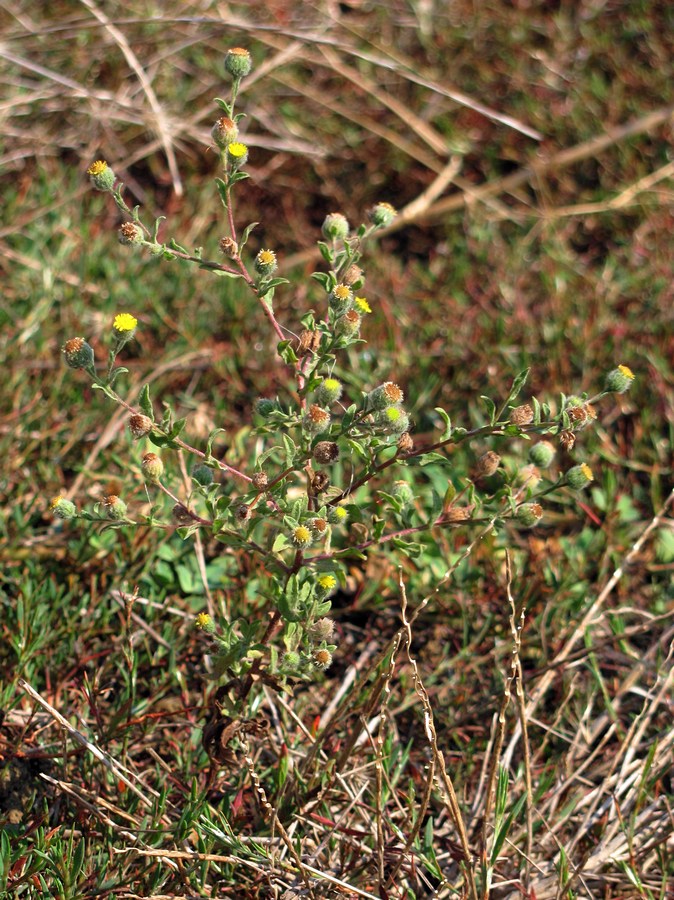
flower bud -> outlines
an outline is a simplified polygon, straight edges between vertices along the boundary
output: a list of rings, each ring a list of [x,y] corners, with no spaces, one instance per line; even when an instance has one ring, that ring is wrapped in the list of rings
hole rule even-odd
[[[214,479],[214,472],[211,467],[200,462],[199,464],[195,465],[192,471],[192,479],[198,484],[203,487],[207,487],[213,483]]]
[[[94,361],[94,352],[91,346],[81,337],[76,337],[67,341],[64,345],[62,349],[66,362],[69,366],[75,369],[89,369],[93,367]]]
[[[573,490],[581,490],[587,486],[594,478],[592,471],[585,462],[568,470],[566,474],[566,482]]]
[[[330,293],[328,299],[329,305],[335,314],[340,316],[350,310],[353,304],[353,292],[344,282],[336,285]]]
[[[331,213],[326,216],[322,226],[322,233],[326,238],[334,240],[344,240],[348,235],[350,227],[346,217],[339,213]]]
[[[215,144],[223,151],[228,145],[237,141],[239,130],[235,122],[230,118],[223,116],[216,121],[211,130],[211,136]]]
[[[126,313],[116,315],[112,327],[113,337],[118,348],[120,348],[133,338],[138,324],[137,320],[133,315]]]
[[[253,474],[252,479],[252,484],[257,490],[261,491],[267,488],[269,481],[268,475],[262,471],[258,471]]]
[[[316,404],[312,404],[308,409],[303,419],[303,427],[308,433],[313,435],[325,432],[329,429],[331,420],[330,414],[321,407]]]
[[[337,334],[349,337],[356,336],[360,329],[362,320],[361,317],[355,310],[351,309],[337,319],[335,326],[335,330]]]
[[[219,248],[222,253],[232,259],[238,258],[238,244],[230,237],[224,237],[219,242]]]
[[[326,648],[321,648],[314,651],[312,655],[312,661],[317,668],[326,669],[332,664],[333,658],[332,654]]]
[[[141,469],[146,480],[153,483],[157,483],[163,474],[164,470],[164,466],[162,460],[156,453],[148,452],[142,456]]]
[[[113,494],[106,496],[103,500],[103,505],[108,518],[116,520],[121,520],[126,518],[127,510],[127,505],[119,496]]]
[[[403,480],[399,480],[394,483],[390,493],[399,500],[405,506],[411,503],[413,499],[413,491],[409,484]]]
[[[495,451],[487,451],[478,459],[474,468],[474,478],[491,477],[497,470],[501,462],[501,457]]]
[[[236,170],[245,165],[248,159],[248,148],[245,144],[238,142],[233,142],[227,146],[226,151],[227,159],[232,169]]]
[[[533,421],[534,415],[534,410],[530,404],[523,404],[511,410],[509,418],[510,423],[516,426],[521,426],[529,424]]]
[[[77,509],[74,503],[61,495],[57,495],[50,501],[50,509],[56,517],[63,519],[72,519],[77,517]]]
[[[128,427],[134,439],[139,439],[152,431],[153,427],[153,422],[148,416],[140,414],[132,414],[128,420]]]
[[[201,613],[197,615],[194,626],[208,634],[214,634],[216,629],[215,623],[210,615],[206,613]]]
[[[322,406],[329,406],[340,399],[343,391],[343,386],[337,379],[331,378],[326,378],[321,382],[316,390],[315,397],[316,402]]]
[[[518,507],[516,515],[518,520],[527,527],[532,527],[539,521],[543,514],[543,510],[539,503],[525,503]]]
[[[267,418],[272,412],[278,411],[279,407],[277,401],[270,398],[259,398],[255,404],[255,411],[264,418]]]
[[[386,202],[381,202],[376,204],[373,208],[369,210],[368,215],[371,222],[377,227],[385,227],[392,223],[397,214],[396,209],[390,204]]]
[[[320,599],[325,599],[337,588],[337,580],[334,575],[327,573],[318,577],[315,588],[316,596]]]
[[[312,534],[309,528],[304,525],[299,525],[292,530],[290,536],[291,540],[295,547],[301,550],[308,548],[312,542]]]
[[[317,620],[309,627],[309,636],[312,641],[316,642],[329,641],[333,635],[335,626],[333,621],[330,619],[325,617]]]
[[[623,393],[630,389],[635,378],[633,373],[630,368],[624,365],[620,365],[615,369],[611,370],[606,377],[606,390],[618,393]]]
[[[401,434],[408,431],[410,424],[409,417],[406,412],[397,406],[390,406],[375,413],[375,424],[382,426],[386,434]]]
[[[532,446],[529,451],[529,460],[536,466],[542,468],[548,468],[551,464],[555,455],[555,448],[549,441],[540,441]]]
[[[114,172],[105,161],[99,160],[91,164],[87,170],[92,186],[97,190],[104,192],[111,192],[116,179]]]
[[[313,447],[313,457],[316,462],[326,465],[337,459],[339,455],[339,449],[336,443],[329,441],[320,441]]]
[[[136,244],[142,242],[144,238],[144,233],[141,226],[137,223],[128,221],[123,223],[118,230],[118,240],[120,244],[125,245]]]
[[[276,256],[273,250],[260,250],[255,259],[254,263],[254,267],[257,273],[264,277],[271,276],[278,266]]]
[[[392,382],[386,382],[371,391],[367,394],[368,407],[371,409],[380,410],[403,403],[404,398],[404,394],[398,385]]]
[[[250,73],[252,66],[252,61],[249,51],[243,48],[237,47],[228,50],[225,59],[225,69],[234,79],[240,79],[246,76]]]
[[[297,671],[300,667],[301,660],[299,654],[295,651],[288,651],[283,655],[282,662],[282,668],[288,671]]]
[[[343,506],[335,506],[330,511],[328,517],[331,524],[346,524],[348,517],[348,511]]]

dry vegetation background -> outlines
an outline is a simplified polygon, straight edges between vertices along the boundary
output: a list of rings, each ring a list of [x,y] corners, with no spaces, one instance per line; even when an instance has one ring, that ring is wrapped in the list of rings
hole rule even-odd
[[[11,898],[264,897],[466,897],[439,758],[453,777],[478,873],[499,836],[492,883],[479,894],[496,898],[664,898],[672,895],[672,574],[673,268],[674,11],[665,0],[300,2],[0,2],[0,274],[0,454],[0,701],[0,888]],[[480,423],[479,394],[503,397],[514,374],[531,365],[530,392],[541,399],[599,389],[606,371],[623,362],[636,372],[634,391],[602,405],[597,425],[581,442],[597,480],[584,497],[558,502],[534,532],[511,532],[476,543],[460,529],[441,539],[451,565],[405,572],[409,605],[434,595],[409,632],[401,624],[401,588],[394,554],[354,565],[334,607],[341,641],[334,666],[314,684],[297,686],[294,698],[260,697],[271,731],[251,739],[242,765],[213,776],[199,738],[214,686],[204,676],[205,642],[191,627],[207,583],[215,598],[235,596],[247,582],[255,615],[255,574],[228,581],[216,548],[181,542],[174,533],[142,529],[117,534],[51,521],[48,499],[61,490],[84,505],[117,488],[142,501],[142,484],[130,471],[123,421],[61,363],[60,346],[70,335],[87,334],[98,347],[115,312],[132,311],[141,321],[140,340],[128,349],[130,382],[175,400],[196,441],[224,426],[233,453],[245,452],[252,402],[279,389],[283,379],[264,321],[237,286],[132,253],[116,243],[117,212],[85,179],[90,161],[105,157],[149,215],[166,215],[181,244],[215,249],[222,227],[212,184],[218,162],[209,145],[215,97],[224,95],[223,54],[236,44],[250,49],[256,65],[241,94],[252,178],[239,193],[238,221],[260,221],[252,243],[275,248],[293,289],[278,292],[278,318],[294,328],[310,304],[315,243],[325,214],[339,209],[355,222],[374,201],[388,200],[402,212],[393,229],[369,252],[367,290],[375,308],[363,350],[351,350],[347,368],[375,384],[390,376],[405,388],[419,436],[437,428],[436,405],[467,426]],[[496,720],[512,670],[511,604],[528,609],[502,728]],[[495,807],[485,807],[496,760],[508,771]],[[423,723],[432,708],[438,738],[429,746]],[[80,743],[73,729],[107,756],[102,761]],[[137,587],[139,598],[131,610],[122,594]],[[276,810],[270,820],[254,779]]]

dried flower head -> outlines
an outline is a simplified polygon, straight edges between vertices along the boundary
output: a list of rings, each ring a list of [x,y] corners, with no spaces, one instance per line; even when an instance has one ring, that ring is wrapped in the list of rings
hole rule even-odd
[[[327,431],[330,426],[331,418],[329,412],[316,404],[311,404],[306,412],[303,421],[303,428],[310,434],[318,434]]]
[[[164,466],[162,461],[158,454],[151,452],[143,454],[141,465],[141,469],[146,480],[155,483],[159,481],[164,471]]]
[[[501,457],[495,451],[487,451],[476,462],[473,472],[475,478],[485,477],[489,477],[496,472],[501,462]]]
[[[67,340],[62,349],[66,363],[71,367],[77,369],[92,369],[94,362],[94,352],[92,347],[80,336]]]
[[[252,483],[255,488],[260,491],[266,489],[269,483],[269,479],[267,474],[262,471],[258,471],[253,474],[252,479]]]
[[[299,340],[298,351],[299,355],[304,355],[308,353],[315,353],[319,351],[321,340],[321,334],[319,331],[303,330],[300,335]]]
[[[238,243],[228,236],[223,238],[219,242],[219,248],[222,253],[232,259],[238,258]]]
[[[332,654],[326,648],[321,648],[314,651],[312,658],[314,665],[318,668],[325,670],[332,664],[333,658]]]
[[[215,144],[224,151],[228,145],[237,141],[239,130],[235,122],[227,116],[223,116],[216,121],[211,131],[211,135]]]
[[[404,395],[400,387],[396,384],[390,381],[384,383],[371,391],[368,395],[368,405],[370,409],[380,410],[401,404],[404,399]]]
[[[529,424],[533,421],[534,415],[534,410],[530,404],[523,404],[512,409],[509,418],[510,423],[516,426],[521,426]]]
[[[120,244],[127,245],[139,243],[143,241],[144,235],[142,228],[138,223],[127,221],[122,224],[118,231],[118,239]]]
[[[110,494],[103,498],[103,506],[108,517],[115,520],[121,520],[126,518],[127,510],[126,504],[118,495]]]
[[[517,510],[517,519],[523,524],[528,527],[534,526],[541,518],[543,514],[543,510],[539,503],[524,503]]]
[[[134,439],[139,439],[145,436],[151,432],[153,428],[153,422],[148,416],[141,414],[132,414],[128,420],[128,427]]]
[[[336,443],[329,441],[320,441],[313,447],[313,457],[316,462],[326,465],[337,459],[339,455],[339,449]]]
[[[404,432],[399,438],[397,444],[398,452],[400,456],[405,456],[410,454],[414,449],[414,443],[412,438],[408,432]]]

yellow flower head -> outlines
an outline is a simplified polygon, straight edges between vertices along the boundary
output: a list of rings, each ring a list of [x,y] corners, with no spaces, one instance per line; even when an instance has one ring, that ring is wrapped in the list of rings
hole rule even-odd
[[[348,515],[347,510],[343,507],[337,507],[333,508],[332,515],[335,521],[342,521],[346,519]]]
[[[91,176],[98,176],[102,174],[108,167],[107,162],[102,160],[97,160],[90,165],[87,170],[87,174]]]
[[[209,625],[211,618],[209,614],[205,613],[199,613],[196,618],[195,623],[197,627],[203,629]]]
[[[318,584],[322,590],[327,591],[333,590],[337,583],[336,578],[332,575],[326,574],[318,577]]]
[[[52,499],[50,503],[50,509],[53,510],[57,508],[63,499],[64,499],[62,495],[59,494],[53,498]]]
[[[360,314],[368,314],[372,312],[371,308],[366,298],[362,297],[355,297],[354,306]]]
[[[246,145],[240,142],[235,142],[228,145],[227,152],[230,157],[234,159],[241,159],[245,157],[248,153],[248,149]]]
[[[120,333],[124,333],[134,331],[139,323],[133,315],[127,313],[117,314],[114,320],[113,325],[114,330]]]
[[[593,481],[594,477],[592,470],[587,463],[581,463],[581,469],[583,474],[588,481]]]
[[[621,373],[623,375],[631,380],[634,380],[635,376],[631,369],[627,366],[623,365],[618,365],[618,369]]]

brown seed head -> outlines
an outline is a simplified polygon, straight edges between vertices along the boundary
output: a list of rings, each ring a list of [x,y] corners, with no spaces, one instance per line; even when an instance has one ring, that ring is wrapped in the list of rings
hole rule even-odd
[[[258,490],[264,490],[267,486],[269,482],[269,479],[266,473],[261,471],[259,471],[254,473],[252,477],[252,483],[254,487]]]
[[[534,410],[530,404],[523,404],[513,409],[510,414],[509,419],[511,424],[518,426],[529,424],[533,421],[534,415]]]
[[[501,461],[501,457],[493,451],[488,451],[478,459],[474,469],[474,477],[488,477],[494,474],[497,470]]]
[[[148,434],[152,431],[153,424],[150,418],[141,414],[132,414],[128,421],[128,427],[134,439],[138,439]]]
[[[320,441],[315,446],[313,452],[313,457],[316,462],[323,464],[328,464],[338,458],[339,454],[339,449],[336,443],[329,441]]]

